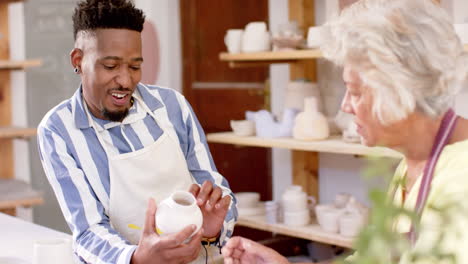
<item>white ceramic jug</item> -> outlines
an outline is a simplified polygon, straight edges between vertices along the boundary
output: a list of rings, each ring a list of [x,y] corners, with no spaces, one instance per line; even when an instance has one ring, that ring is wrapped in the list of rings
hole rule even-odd
[[[199,231],[203,222],[203,217],[200,209],[197,204],[194,196],[190,192],[182,191],[176,191],[169,197],[159,203],[155,217],[157,232],[160,235],[165,235],[179,232],[184,228],[192,224],[196,225],[196,229],[192,235]]]
[[[328,138],[329,134],[329,129],[328,122],[326,118],[323,114],[318,111],[318,105],[316,97],[309,97],[305,98],[304,107],[305,111],[298,114],[295,120],[295,125],[293,131],[293,138],[301,140],[320,140]]]

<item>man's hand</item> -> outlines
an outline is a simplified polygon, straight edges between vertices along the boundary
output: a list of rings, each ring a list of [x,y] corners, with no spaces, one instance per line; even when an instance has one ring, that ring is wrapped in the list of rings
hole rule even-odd
[[[216,237],[219,235],[231,201],[231,197],[228,195],[222,198],[222,189],[219,187],[213,187],[213,184],[209,181],[205,181],[201,187],[196,184],[192,184],[189,190],[195,197],[197,199],[197,203],[201,210],[203,215],[203,227],[204,231],[202,235],[206,238],[211,238]]]
[[[224,264],[248,264],[252,263],[259,264],[268,264],[272,263],[279,264],[289,264],[289,262],[282,256],[275,251],[269,248],[248,239],[240,237],[232,237],[222,249],[222,253],[224,258]]]
[[[189,263],[197,258],[201,247],[201,243],[202,229],[192,237],[189,243],[185,244],[184,243],[196,229],[195,225],[188,226],[178,233],[160,237],[155,231],[156,222],[155,221],[156,205],[154,200],[150,198],[146,212],[145,225],[138,246],[133,255],[131,260],[131,264],[168,263],[166,264],[179,263]]]

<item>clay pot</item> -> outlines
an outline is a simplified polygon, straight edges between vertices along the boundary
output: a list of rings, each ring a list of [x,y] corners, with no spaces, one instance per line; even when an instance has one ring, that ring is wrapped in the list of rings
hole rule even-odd
[[[155,216],[157,233],[160,235],[166,235],[176,233],[190,225],[196,225],[196,229],[192,235],[199,231],[203,222],[203,217],[200,209],[197,204],[194,196],[190,192],[182,191],[175,191],[172,195],[161,202],[158,206],[157,211]]]

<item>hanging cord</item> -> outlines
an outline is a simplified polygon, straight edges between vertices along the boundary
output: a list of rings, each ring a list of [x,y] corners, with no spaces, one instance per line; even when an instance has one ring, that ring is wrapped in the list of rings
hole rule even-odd
[[[218,248],[220,256],[222,254],[221,252],[221,248],[222,248],[219,241],[219,238],[215,238],[217,239],[209,239],[212,241],[208,243],[206,238],[204,241],[202,239],[202,245],[204,249],[206,254],[205,257],[205,262],[206,264],[210,263],[214,263],[213,255],[212,257],[210,254],[210,247],[215,246]],[[208,249],[207,247],[208,245]]]
[[[205,245],[203,243],[202,245],[205,251],[205,264],[208,264],[208,251]]]

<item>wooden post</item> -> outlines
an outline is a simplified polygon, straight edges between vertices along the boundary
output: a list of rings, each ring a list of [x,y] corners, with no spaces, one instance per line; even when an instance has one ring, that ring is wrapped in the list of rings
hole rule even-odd
[[[0,126],[10,126],[12,123],[12,116],[11,110],[12,108],[11,97],[10,70],[0,70]],[[12,140],[6,139],[0,139],[0,178],[14,178],[14,172],[13,149],[13,144]],[[0,60],[9,60],[9,41],[8,18],[8,1],[0,1]],[[16,210],[13,208],[3,212],[12,215],[16,215]]]
[[[11,113],[12,106],[11,101],[10,72],[9,70],[0,70],[0,126],[10,126],[12,122]],[[13,149],[12,140],[4,139],[0,141],[0,178],[12,178],[14,175],[13,164]],[[9,37],[8,26],[8,2],[0,1],[0,60],[9,60]]]
[[[318,199],[318,179],[319,157],[317,152],[297,151],[292,151],[293,183],[302,186],[307,193],[314,196]],[[289,20],[296,20],[301,30],[306,34],[309,27],[314,25],[315,18],[314,15],[314,0],[289,0]],[[316,64],[315,60],[307,60],[290,64],[290,73],[291,81],[300,78],[304,78],[314,82],[316,80]]]

